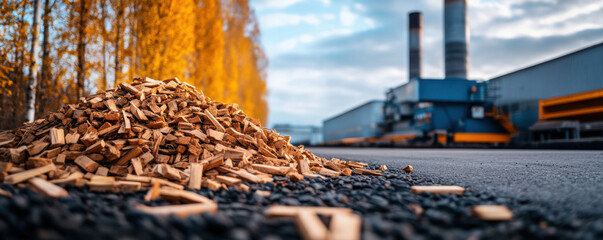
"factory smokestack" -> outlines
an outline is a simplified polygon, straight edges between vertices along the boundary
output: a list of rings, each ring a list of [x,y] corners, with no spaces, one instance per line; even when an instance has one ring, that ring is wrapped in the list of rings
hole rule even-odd
[[[409,29],[408,38],[409,60],[409,79],[420,78],[421,76],[422,47],[423,23],[422,12],[410,12],[409,15]]]
[[[468,64],[469,60],[468,53],[469,31],[467,23],[467,0],[444,0],[444,7],[445,49],[445,78],[467,78],[468,74]]]

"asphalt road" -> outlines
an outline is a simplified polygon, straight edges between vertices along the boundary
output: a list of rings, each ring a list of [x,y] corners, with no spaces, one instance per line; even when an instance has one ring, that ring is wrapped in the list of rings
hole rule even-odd
[[[329,158],[334,157],[344,160],[350,160],[376,164],[384,164],[391,168],[400,169],[409,164],[413,166],[415,174],[432,179],[443,184],[454,184],[472,188],[477,191],[484,191],[492,193],[499,197],[524,198],[538,202],[542,202],[544,206],[561,209],[569,214],[576,214],[584,216],[597,217],[603,216],[603,151],[568,151],[546,150],[510,150],[488,149],[402,149],[380,148],[325,148],[311,147],[310,150],[316,155]]]

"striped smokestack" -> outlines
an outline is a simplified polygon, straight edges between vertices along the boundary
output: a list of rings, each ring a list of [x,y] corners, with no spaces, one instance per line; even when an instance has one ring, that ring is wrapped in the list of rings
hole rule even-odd
[[[444,0],[444,7],[445,49],[445,78],[467,78],[468,74],[468,65],[469,59],[468,54],[469,32],[467,21],[467,0]]]
[[[408,37],[409,59],[409,79],[420,78],[421,76],[422,45],[423,25],[423,20],[421,12],[410,12],[409,15],[409,30]]]

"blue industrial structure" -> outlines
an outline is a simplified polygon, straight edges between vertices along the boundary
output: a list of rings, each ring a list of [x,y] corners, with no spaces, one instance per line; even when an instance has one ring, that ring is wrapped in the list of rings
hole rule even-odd
[[[351,139],[357,137],[367,138],[380,136],[382,132],[380,125],[383,119],[383,110],[384,102],[375,100],[374,101],[370,101],[364,104],[339,115],[333,117],[324,121],[323,128],[323,138],[325,142],[336,142],[343,139]]]
[[[591,136],[599,136],[603,140],[603,102],[599,102],[603,99],[603,42],[554,59],[482,82],[466,79],[468,68],[468,58],[467,51],[458,51],[451,48],[445,51],[447,77],[443,79],[427,79],[420,76],[421,43],[414,41],[409,47],[409,62],[419,63],[410,66],[413,75],[406,84],[387,90],[385,101],[371,101],[323,122],[324,143],[346,144],[363,143],[394,143],[440,145],[475,143],[530,143],[534,134],[543,140],[543,135],[549,139],[560,131],[567,136],[571,135],[566,126],[568,122],[553,122],[549,120],[565,120],[582,121],[586,118],[590,122],[573,122],[573,136],[580,136],[580,131],[586,131]],[[461,47],[468,45],[466,0],[445,1],[446,16],[445,29],[446,35],[445,40],[447,48],[453,42]],[[410,38],[420,41],[422,30],[421,14],[413,11],[410,15],[409,34]],[[547,110],[547,117],[540,116]],[[548,105],[543,108],[543,101]]]

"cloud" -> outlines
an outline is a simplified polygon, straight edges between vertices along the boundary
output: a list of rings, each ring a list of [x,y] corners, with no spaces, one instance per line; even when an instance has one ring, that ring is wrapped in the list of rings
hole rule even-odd
[[[321,0],[322,4],[325,6],[330,6],[331,5],[331,1],[329,0]]]
[[[350,10],[349,6],[343,6],[340,12],[340,20],[342,25],[345,26],[350,26],[354,25],[357,15]]]
[[[272,14],[268,14],[260,18],[260,26],[264,29],[278,28],[278,27],[299,25],[303,23],[312,25],[316,25],[321,23],[320,17],[313,14],[304,15],[298,14],[274,13]]]
[[[305,0],[254,0],[257,1],[255,4],[257,10],[277,9],[281,9],[286,8],[301,2]]]
[[[299,23],[300,31],[282,38],[267,48],[278,49],[271,57],[270,62],[268,86],[270,90],[269,102],[271,109],[269,120],[271,124],[278,123],[311,124],[320,125],[323,120],[372,99],[383,99],[387,89],[404,83],[407,79],[407,18],[410,11],[422,11],[424,19],[423,57],[423,78],[443,78],[443,0],[409,1],[402,4],[393,0],[381,0],[368,3],[364,1],[346,2],[333,1],[327,10],[313,12],[322,23],[315,25]],[[469,0],[469,23],[471,27],[470,58],[469,78],[488,79],[562,55],[603,41],[603,2],[594,0],[556,1],[550,0],[511,0],[505,1]],[[324,27],[325,23],[334,24]]]

